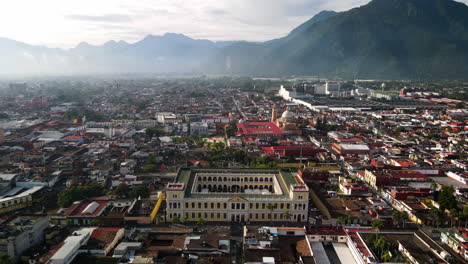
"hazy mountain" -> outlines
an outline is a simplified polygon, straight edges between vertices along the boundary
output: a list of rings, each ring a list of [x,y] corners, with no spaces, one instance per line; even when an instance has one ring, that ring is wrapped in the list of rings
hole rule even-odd
[[[374,0],[366,5],[339,13],[328,11],[321,12],[292,31],[285,37],[261,43],[238,41],[214,42],[207,40],[196,40],[180,34],[168,33],[162,36],[150,35],[135,43],[110,41],[98,47],[83,42],[71,50],[51,49],[0,38],[0,53],[3,57],[0,61],[1,74],[22,73],[34,74],[51,73],[120,73],[124,72],[185,73],[218,73],[275,75],[280,74],[336,76],[354,78],[467,78],[468,72],[468,7],[464,4],[448,0]]]
[[[338,76],[354,78],[372,77],[393,78],[467,78],[468,70],[468,8],[465,4],[447,0],[374,0],[367,5],[340,13],[309,25],[304,24],[290,37],[286,41],[270,42],[254,45],[233,45],[219,53],[213,63],[220,68],[224,61],[223,57],[230,56],[231,68],[225,72],[239,73],[248,72],[255,74],[285,74]]]
[[[265,43],[267,43],[277,41],[284,41],[291,40],[291,39],[307,30],[309,27],[316,23],[327,19],[335,16],[340,13],[333,11],[322,11],[310,19],[294,29],[286,36],[282,38],[274,40]]]

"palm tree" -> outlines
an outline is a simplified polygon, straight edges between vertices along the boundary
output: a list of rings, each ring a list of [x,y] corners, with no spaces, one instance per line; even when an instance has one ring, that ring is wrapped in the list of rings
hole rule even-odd
[[[283,214],[283,217],[287,219],[289,221],[291,217],[291,213],[289,211],[285,211]]]
[[[267,204],[266,208],[270,210],[270,219],[272,218],[272,214],[275,209],[277,208],[277,204],[274,204],[270,203],[268,204]]]
[[[399,223],[401,219],[401,213],[398,211],[396,210],[392,212],[392,218],[394,226],[397,222],[399,227]]]
[[[343,225],[345,222],[345,217],[343,216],[339,216],[337,219],[337,223]]]
[[[409,217],[407,212],[406,211],[402,211],[401,213],[400,211],[400,217],[403,224],[403,228],[405,228],[405,224],[407,220],[408,222]]]
[[[176,224],[180,223],[180,217],[178,215],[174,215],[174,216],[171,221],[172,224]]]
[[[163,219],[164,219],[162,214],[158,213],[157,215],[156,213],[155,219],[157,224],[161,223],[162,221],[163,223]]]
[[[438,228],[442,217],[443,212],[439,209],[435,208],[432,208],[429,213],[430,214],[433,221],[432,224],[436,223],[436,227]]]
[[[374,220],[372,224],[372,228],[378,231],[379,233],[380,231],[384,226],[384,224],[381,220],[377,219],[375,220]]]
[[[467,227],[468,215],[468,206],[464,206],[463,211],[462,210],[463,217],[465,220],[465,228]]]
[[[184,216],[181,221],[182,223],[186,223],[188,220],[188,216]]]
[[[203,225],[205,222],[206,221],[202,218],[200,218],[197,220],[197,224],[199,225]]]
[[[450,208],[450,213],[451,227],[453,227],[453,223],[454,217],[455,219],[458,215],[458,210],[454,208],[452,208],[451,210]],[[456,221],[455,222],[456,224]]]
[[[351,215],[347,215],[346,218],[346,220],[347,224],[351,224],[353,219]]]
[[[392,257],[391,256],[389,251],[388,250],[386,251],[382,254],[381,260],[382,258],[382,261],[387,262],[391,262]]]
[[[384,236],[380,236],[375,242],[375,249],[376,247],[379,251],[379,255],[382,255],[383,251],[388,247],[388,241],[386,237]]]

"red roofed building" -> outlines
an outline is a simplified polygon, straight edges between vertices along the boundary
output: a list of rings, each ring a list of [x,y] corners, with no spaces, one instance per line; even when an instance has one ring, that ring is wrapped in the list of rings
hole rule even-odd
[[[327,182],[330,175],[330,172],[325,170],[309,169],[306,169],[302,170],[300,168],[297,172],[298,175],[306,182]]]
[[[73,203],[69,208],[64,211],[62,215],[73,222],[76,225],[89,224],[103,214],[109,203],[112,198],[111,196],[103,196],[105,197],[100,197],[89,199],[84,200]]]
[[[271,146],[269,147],[262,147],[262,151],[267,155],[269,156],[294,157],[303,157],[314,156],[318,153],[323,152],[325,152],[325,150],[317,148],[318,147],[308,146]]]
[[[95,228],[92,232],[90,237],[86,245],[82,246],[82,248],[88,250],[92,255],[99,256],[104,256],[108,255],[111,251],[118,243],[124,236],[125,232],[125,228]]]
[[[416,171],[411,171],[405,170],[407,171],[400,170],[402,171],[397,170],[395,171],[391,171],[389,172],[394,180],[401,181],[424,181],[427,179],[427,175],[421,173]]]
[[[395,187],[391,189],[390,194],[394,199],[401,200],[405,200],[409,198],[407,197],[423,197],[431,195],[432,190],[430,189],[425,189],[409,187]]]
[[[284,135],[284,133],[277,125],[272,122],[246,122],[242,123],[238,123],[237,126],[237,134],[239,135],[246,136],[269,137],[280,137]]]

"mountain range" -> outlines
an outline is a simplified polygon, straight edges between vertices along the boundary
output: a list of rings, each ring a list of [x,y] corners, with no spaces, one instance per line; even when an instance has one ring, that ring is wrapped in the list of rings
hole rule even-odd
[[[180,34],[168,33],[162,36],[149,35],[142,40],[131,44],[124,41],[110,41],[100,46],[81,43],[71,50],[55,49],[30,45],[12,40],[0,38],[0,74],[90,74],[113,73],[136,73],[241,74],[271,76],[276,75],[308,75],[349,78],[422,79],[466,79],[468,75],[468,8],[465,4],[449,0],[374,0],[365,5],[343,12],[323,11],[301,25],[282,38],[256,43],[244,41],[215,42],[207,40],[193,39]]]

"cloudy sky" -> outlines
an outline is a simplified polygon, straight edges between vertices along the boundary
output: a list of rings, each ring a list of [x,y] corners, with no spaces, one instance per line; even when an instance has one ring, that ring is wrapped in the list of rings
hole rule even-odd
[[[0,9],[0,37],[5,37],[33,44],[45,45],[50,47],[71,48],[83,41],[93,44],[101,44],[109,40],[124,40],[130,42],[138,41],[149,34],[160,35],[166,32],[182,33],[191,37],[215,40],[238,40],[263,41],[283,36],[298,25],[322,10],[344,11],[367,3],[370,0],[3,0]],[[460,0],[467,4],[468,0]]]

